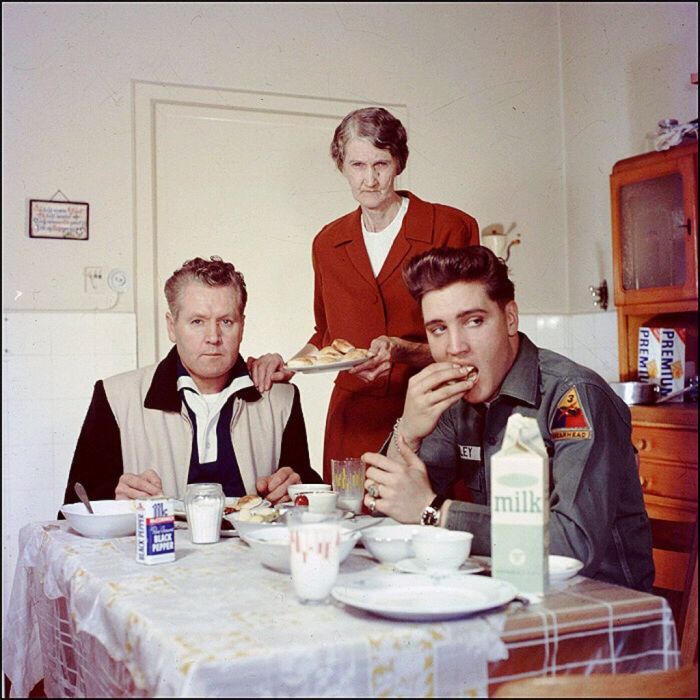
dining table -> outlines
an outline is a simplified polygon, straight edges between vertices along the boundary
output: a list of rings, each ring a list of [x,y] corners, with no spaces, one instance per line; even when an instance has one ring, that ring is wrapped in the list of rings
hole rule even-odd
[[[679,658],[673,615],[664,598],[578,575],[554,585],[541,596],[525,596],[446,619],[415,615],[423,601],[413,601],[404,617],[342,603],[336,596],[319,605],[304,605],[296,599],[290,575],[264,567],[249,546],[237,536],[227,536],[212,544],[193,545],[185,524],[177,524],[175,561],[149,566],[136,562],[136,538],[91,539],[74,532],[64,520],[30,523],[20,530],[19,555],[3,632],[3,662],[12,697],[25,697],[42,678],[47,697],[407,697],[445,696],[486,697],[505,681],[533,676],[573,674],[645,672],[678,668]],[[392,564],[376,562],[360,545],[340,564],[337,587],[379,580],[398,593],[422,576],[400,572]],[[487,559],[482,573],[450,577],[451,586],[466,585],[471,576],[489,576]],[[366,527],[369,516],[359,516],[351,526]],[[430,580],[432,586],[444,586],[444,580]]]

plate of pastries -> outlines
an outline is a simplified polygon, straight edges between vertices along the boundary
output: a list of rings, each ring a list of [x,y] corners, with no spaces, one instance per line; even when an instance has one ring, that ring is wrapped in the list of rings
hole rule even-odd
[[[286,362],[285,369],[295,372],[308,373],[313,373],[329,371],[337,371],[349,368],[365,361],[373,355],[369,350],[355,347],[345,339],[335,339],[332,343],[311,354],[294,357]]]

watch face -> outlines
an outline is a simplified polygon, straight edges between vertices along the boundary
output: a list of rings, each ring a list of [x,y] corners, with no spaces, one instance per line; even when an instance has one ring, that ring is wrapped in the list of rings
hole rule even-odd
[[[426,525],[433,526],[437,524],[439,517],[439,512],[435,509],[429,506],[425,508],[421,515],[421,524]]]

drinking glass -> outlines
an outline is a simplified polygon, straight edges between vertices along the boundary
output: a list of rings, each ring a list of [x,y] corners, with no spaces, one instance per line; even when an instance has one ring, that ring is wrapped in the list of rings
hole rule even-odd
[[[364,493],[365,465],[360,458],[346,458],[342,459],[331,459],[333,491],[338,493],[337,507],[342,509],[349,510],[356,514],[361,513]]]
[[[302,604],[320,604],[326,602],[338,576],[339,566],[340,526],[339,512],[327,513],[310,513],[304,508],[287,513],[287,523],[290,535],[290,566],[294,591]]]
[[[196,483],[187,485],[185,499],[185,507],[189,528],[192,543],[197,544],[215,543],[219,541],[222,518],[225,500],[221,484],[217,483]]]

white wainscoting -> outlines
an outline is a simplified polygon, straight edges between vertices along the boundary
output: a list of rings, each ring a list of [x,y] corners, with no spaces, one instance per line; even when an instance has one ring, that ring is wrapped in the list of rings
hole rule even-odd
[[[58,312],[4,312],[3,317],[2,342],[2,392],[3,414],[2,424],[3,604],[3,621],[11,588],[17,553],[19,529],[28,522],[54,519],[62,503],[73,452],[90,400],[95,380],[136,368],[136,326],[134,314],[95,312],[62,313]]]

